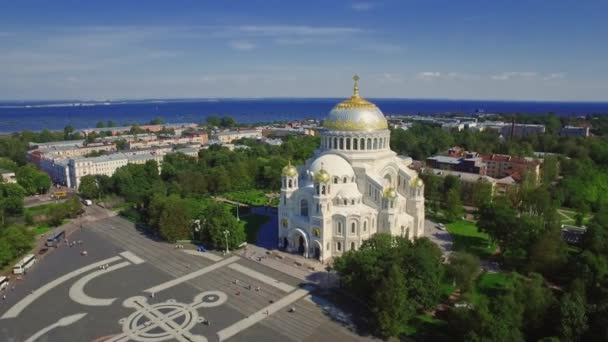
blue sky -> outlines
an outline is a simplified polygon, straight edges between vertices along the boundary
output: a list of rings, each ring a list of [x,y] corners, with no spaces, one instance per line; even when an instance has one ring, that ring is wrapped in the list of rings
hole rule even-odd
[[[595,101],[608,101],[608,19],[608,1],[602,0],[470,0],[391,0],[369,1],[314,0],[300,1],[276,0],[155,1],[151,0],[93,1],[23,1],[0,1],[0,99],[92,99],[225,97],[345,97],[351,92],[353,73],[359,72],[361,93],[367,97]]]

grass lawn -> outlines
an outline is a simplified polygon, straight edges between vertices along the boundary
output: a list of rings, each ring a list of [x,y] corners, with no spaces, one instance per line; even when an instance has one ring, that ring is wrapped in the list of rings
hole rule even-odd
[[[252,189],[253,190],[239,191],[222,194],[221,196],[231,200],[250,205],[256,206],[260,206],[264,205],[268,202],[268,198],[266,197],[265,192],[260,190]]]
[[[413,318],[403,330],[402,334],[416,340],[449,340],[449,336],[444,336],[445,328],[448,322],[436,318],[426,314],[418,314]]]
[[[564,208],[560,208],[559,210],[558,208],[558,214],[561,220],[562,225],[563,224],[570,225],[575,225],[576,223],[576,216],[577,212],[575,210],[571,209]],[[584,216],[583,221],[583,225],[587,225],[592,218],[593,216],[589,214],[588,214]]]
[[[247,243],[256,243],[257,234],[261,226],[270,219],[266,216],[254,214],[249,214],[251,215],[241,216],[241,220],[245,222],[245,227],[246,239]]]
[[[25,208],[24,209],[25,213],[28,213],[34,216],[45,214],[47,211],[53,208],[58,204],[56,203],[46,203],[48,204],[44,204],[36,206]]]
[[[452,223],[446,224],[448,232],[450,233],[454,241],[454,250],[459,251],[465,251],[478,256],[481,258],[485,258],[491,255],[496,249],[495,244],[490,241],[489,237],[486,233],[478,231],[478,229],[474,222],[464,220],[460,220]]]
[[[484,272],[478,277],[472,290],[466,294],[463,299],[466,299],[474,304],[478,304],[482,297],[491,297],[499,295],[510,287],[515,278],[511,276],[511,273],[490,273]]]
[[[53,229],[54,228],[47,225],[39,225],[33,229],[33,231],[36,236],[47,233]]]

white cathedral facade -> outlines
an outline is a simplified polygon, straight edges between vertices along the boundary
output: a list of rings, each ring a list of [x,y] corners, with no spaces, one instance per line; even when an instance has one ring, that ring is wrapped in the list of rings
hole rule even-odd
[[[279,209],[279,248],[324,262],[349,250],[358,249],[364,241],[378,232],[404,236],[412,239],[423,235],[424,225],[424,185],[415,171],[408,168],[412,158],[399,156],[389,148],[390,134],[386,118],[374,104],[360,97],[357,82],[359,77],[355,76],[354,95],[348,99],[336,105],[322,123],[321,144],[314,157],[306,161],[305,165],[295,167],[290,164],[282,170],[282,182]]]

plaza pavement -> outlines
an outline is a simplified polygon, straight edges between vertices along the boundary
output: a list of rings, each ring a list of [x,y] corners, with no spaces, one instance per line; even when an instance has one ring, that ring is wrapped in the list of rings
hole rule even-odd
[[[234,255],[222,256],[177,249],[172,245],[154,240],[134,228],[132,223],[118,217],[108,217],[99,212],[95,220],[86,221],[82,230],[77,230],[70,236],[69,240],[83,240],[85,244],[69,247],[64,245],[52,251],[24,277],[0,304],[0,341],[27,341],[33,337],[40,341],[120,341],[137,340],[150,342],[163,340],[192,341],[351,341],[371,339],[356,334],[337,321],[333,306],[318,296],[308,282],[252,259]],[[81,251],[86,249],[88,256],[82,256]],[[109,268],[98,269],[107,263]]]

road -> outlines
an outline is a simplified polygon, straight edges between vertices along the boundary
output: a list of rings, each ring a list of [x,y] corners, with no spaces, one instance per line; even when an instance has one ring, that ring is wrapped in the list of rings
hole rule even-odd
[[[440,248],[445,257],[450,254],[452,250],[453,244],[453,240],[450,234],[446,231],[440,230],[436,228],[437,224],[429,219],[425,219],[424,232],[424,236],[428,238],[440,247]]]

